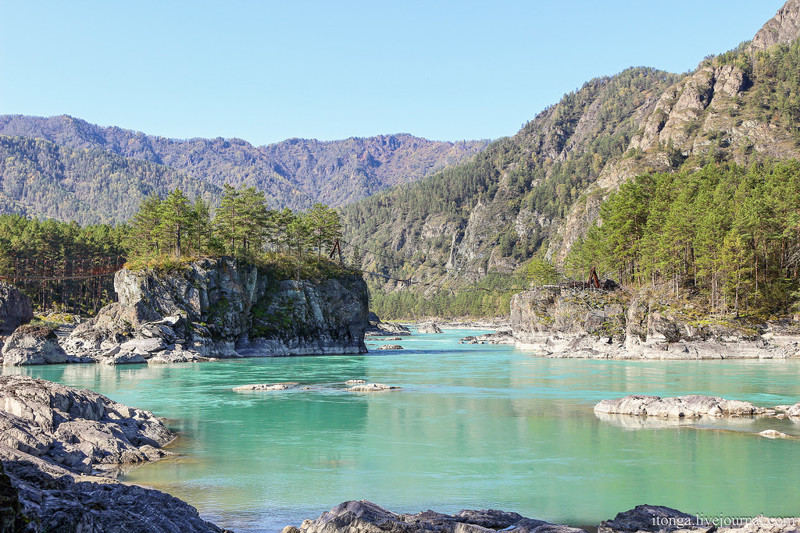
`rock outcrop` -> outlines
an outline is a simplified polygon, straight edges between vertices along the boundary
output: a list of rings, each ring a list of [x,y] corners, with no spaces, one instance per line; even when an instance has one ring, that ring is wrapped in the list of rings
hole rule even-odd
[[[431,532],[444,533],[491,533],[501,530],[513,531],[517,533],[580,533],[582,530],[562,525],[555,525],[543,521],[526,518],[518,514],[494,510],[475,511],[464,510],[454,515],[441,514],[430,510],[416,514],[396,514],[366,500],[344,502],[325,513],[315,520],[305,520],[300,527],[287,526],[282,533],[427,533]]]
[[[438,334],[443,332],[436,323],[432,322],[425,322],[427,323],[422,323],[418,325],[417,329],[418,333],[425,334]]]
[[[66,354],[59,344],[59,340],[53,329],[43,326],[36,326],[28,324],[17,328],[7,340],[2,348],[2,364],[6,366],[16,366],[78,362]]]
[[[33,319],[33,313],[31,303],[28,297],[10,284],[0,281],[0,337],[11,333],[18,327],[29,322]]]
[[[784,6],[779,10],[775,16],[771,19],[758,31],[750,45],[751,49],[756,50],[764,50],[777,44],[788,44],[800,37],[800,0],[788,0]]]
[[[644,359],[786,358],[800,356],[800,347],[796,335],[783,335],[768,331],[769,326],[756,327],[741,322],[708,319],[689,307],[678,307],[669,300],[647,292],[633,293],[622,291],[593,291],[557,286],[546,286],[515,294],[511,301],[511,318],[514,343],[521,348],[532,350],[538,355],[549,357]]]
[[[639,505],[633,509],[617,514],[613,520],[603,521],[598,528],[598,533],[659,533],[684,532],[706,533],[710,532],[729,533],[797,533],[800,522],[800,518],[776,518],[757,516],[750,518],[717,516],[691,515],[668,507],[651,505]]]
[[[90,475],[122,464],[137,463],[162,457],[167,453],[159,448],[175,437],[152,413],[122,405],[91,391],[75,389],[46,381],[20,376],[0,376],[0,532],[18,532],[73,531],[77,532],[140,531],[223,532],[220,528],[201,519],[195,508],[165,493]]]
[[[734,417],[753,416],[774,413],[774,411],[755,406],[748,402],[726,399],[718,397],[695,395],[662,398],[657,396],[630,395],[622,398],[601,400],[594,408],[595,413],[628,415],[668,418]]]
[[[365,332],[366,336],[406,336],[411,334],[408,328],[400,324],[382,322],[378,316],[374,313],[370,311],[369,316],[369,325]]]
[[[9,502],[18,504],[10,515],[3,513],[0,525],[4,526],[14,520],[15,529],[3,529],[3,533],[21,531],[34,533],[54,531],[73,532],[197,532],[220,533],[224,530],[202,519],[195,508],[168,494],[155,490],[90,476],[77,476],[63,469],[49,465],[35,459],[9,458],[0,446],[0,457],[9,483],[5,483],[0,473],[0,507],[4,491]]]
[[[110,469],[120,465],[143,462],[164,457],[167,453],[159,449],[175,437],[159,419],[149,412],[128,407],[91,391],[75,389],[47,381],[21,376],[0,376],[0,443],[13,449],[64,467],[74,472],[88,473],[100,469]]]
[[[228,258],[198,260],[175,272],[161,274],[150,271],[121,270],[115,276],[115,289],[119,301],[103,308],[95,318],[77,327],[62,344],[69,354],[89,357],[116,364],[147,361],[157,362],[196,361],[211,357],[365,353],[364,330],[367,326],[368,300],[366,286],[362,278],[354,274],[344,274],[320,281],[304,280],[286,280],[272,272]]]

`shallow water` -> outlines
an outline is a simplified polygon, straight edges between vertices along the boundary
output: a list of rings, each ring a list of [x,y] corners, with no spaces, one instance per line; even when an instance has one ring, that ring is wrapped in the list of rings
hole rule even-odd
[[[642,503],[668,505],[690,513],[783,516],[800,514],[800,440],[769,440],[754,434],[767,428],[800,437],[800,424],[789,420],[746,419],[710,422],[701,426],[662,423],[621,417],[599,420],[591,409],[598,400],[636,393],[666,395],[713,394],[769,406],[800,401],[800,361],[609,361],[540,359],[508,346],[460,345],[458,339],[477,331],[451,330],[439,335],[419,335],[395,342],[407,349],[348,356],[265,358],[163,366],[69,365],[4,369],[99,391],[118,401],[153,411],[182,435],[170,448],[181,456],[134,469],[124,479],[163,489],[195,505],[205,518],[237,531],[279,531],[283,526],[311,518],[347,499],[368,499],[395,511],[415,512],[429,508],[448,513],[464,508],[498,508],[560,523],[593,524]],[[236,385],[286,381],[323,386],[316,390],[241,393],[230,390]],[[400,391],[360,394],[344,392],[342,382],[351,378],[402,386]]]

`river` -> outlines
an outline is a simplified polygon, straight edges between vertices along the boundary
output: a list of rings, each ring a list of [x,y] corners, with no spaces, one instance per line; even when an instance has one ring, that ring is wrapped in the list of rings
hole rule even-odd
[[[694,514],[796,516],[800,510],[800,440],[763,439],[756,432],[771,428],[800,438],[800,421],[767,419],[721,420],[696,424],[671,424],[634,418],[598,419],[591,408],[598,400],[636,393],[664,395],[711,394],[767,406],[800,402],[800,361],[641,361],[541,359],[509,346],[461,345],[459,339],[482,331],[446,330],[444,334],[416,335],[397,342],[403,351],[374,351],[365,355],[242,359],[179,365],[60,365],[3,369],[97,391],[119,402],[147,409],[166,419],[181,437],[169,447],[179,456],[131,470],[123,479],[162,489],[196,506],[204,518],[236,531],[273,532],[317,515],[348,499],[367,499],[395,511],[416,512],[429,508],[446,513],[466,508],[497,508],[559,523],[588,526],[642,503],[666,505]],[[276,392],[233,392],[236,385],[295,381],[313,388]],[[400,386],[402,390],[379,393],[345,392],[343,382],[352,378]]]

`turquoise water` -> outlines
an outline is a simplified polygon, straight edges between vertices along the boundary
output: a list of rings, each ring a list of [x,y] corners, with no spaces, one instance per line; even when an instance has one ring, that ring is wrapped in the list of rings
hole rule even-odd
[[[348,356],[263,358],[165,366],[71,365],[6,369],[101,392],[120,402],[154,411],[182,436],[170,448],[181,456],[134,469],[124,479],[163,489],[195,505],[204,517],[236,531],[279,531],[284,525],[301,523],[348,499],[368,499],[396,511],[415,512],[429,508],[449,512],[465,508],[498,508],[556,522],[592,525],[641,503],[669,505],[691,513],[782,516],[800,513],[800,440],[769,440],[754,434],[766,428],[800,436],[800,423],[784,420],[717,421],[700,427],[626,419],[598,420],[591,407],[599,400],[632,393],[667,395],[712,394],[768,405],[800,402],[800,361],[609,361],[540,359],[508,346],[458,345],[458,339],[477,331],[451,330],[442,335],[419,335],[397,342],[407,349]],[[232,392],[236,385],[291,381],[327,386],[317,390],[250,393]],[[401,391],[365,394],[344,392],[341,383],[351,378],[402,386]]]

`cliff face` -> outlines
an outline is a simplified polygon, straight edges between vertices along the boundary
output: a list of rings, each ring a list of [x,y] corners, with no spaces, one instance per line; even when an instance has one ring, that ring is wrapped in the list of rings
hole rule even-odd
[[[768,48],[777,44],[786,44],[791,42],[800,36],[800,0],[790,0],[777,12],[776,16],[769,20],[755,36],[751,44],[751,48],[755,50],[763,50]]]
[[[211,357],[365,353],[364,330],[368,324],[368,297],[365,283],[359,275],[345,274],[322,281],[280,279],[273,273],[227,258],[198,260],[179,271],[167,274],[123,269],[115,275],[115,288],[119,301],[104,308],[95,319],[78,327],[64,343],[67,353],[94,357],[107,362],[151,362],[194,359],[198,356]]]
[[[647,292],[632,293],[624,291],[595,291],[552,286],[542,287],[516,294],[511,300],[511,324],[515,343],[520,347],[533,350],[539,355],[550,357],[618,358],[627,359],[700,359],[797,357],[800,353],[796,337],[785,335],[775,327],[766,325],[757,327],[736,321],[710,319],[687,303],[680,304],[662,296]]]

